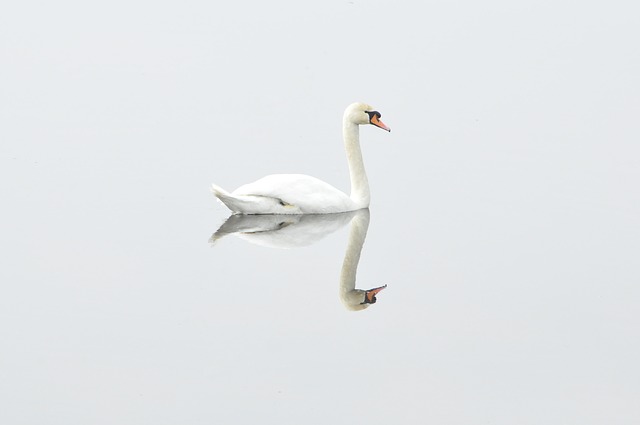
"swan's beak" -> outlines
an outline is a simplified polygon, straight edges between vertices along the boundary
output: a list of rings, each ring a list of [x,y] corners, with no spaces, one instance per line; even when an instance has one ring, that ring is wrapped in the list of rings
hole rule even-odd
[[[363,302],[360,304],[372,304],[376,302],[377,301],[376,294],[377,294],[381,291],[387,287],[387,285],[383,285],[383,286],[365,291],[365,298]]]
[[[391,131],[391,129],[381,121],[379,119],[375,114],[371,119],[370,122],[374,125],[389,132]]]

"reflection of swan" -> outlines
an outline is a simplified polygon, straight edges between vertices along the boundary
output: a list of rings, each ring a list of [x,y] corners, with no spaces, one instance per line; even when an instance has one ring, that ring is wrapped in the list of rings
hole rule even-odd
[[[312,244],[345,225],[351,220],[351,226],[348,243],[340,276],[340,298],[345,307],[351,310],[361,310],[376,302],[376,295],[387,285],[367,290],[355,289],[357,269],[369,224],[370,216],[368,208],[356,211],[337,214],[319,215],[231,215],[223,225],[213,234],[209,240],[212,244],[228,234],[233,234],[252,243],[268,247],[285,248],[301,247]]]
[[[310,245],[347,224],[356,212],[346,212],[337,214],[315,215],[231,215],[210,238],[209,242],[213,244],[226,235],[233,234],[247,241],[258,245],[275,248],[294,248]]]
[[[354,311],[361,310],[376,302],[376,294],[385,288],[387,285],[367,290],[355,289],[357,269],[369,224],[370,218],[369,210],[365,209],[357,211],[351,222],[351,226],[348,243],[344,259],[340,277],[340,298],[344,306],[349,309]]]
[[[351,196],[314,177],[297,174],[282,174],[270,175],[251,183],[242,186],[230,193],[213,184],[212,191],[219,200],[235,213],[248,214],[322,214],[352,211],[369,207],[370,198],[369,187],[361,152],[359,140],[359,125],[372,124],[390,132],[388,127],[380,121],[381,114],[368,105],[360,103],[355,103],[346,108],[343,119],[343,138],[349,166],[351,185]]]

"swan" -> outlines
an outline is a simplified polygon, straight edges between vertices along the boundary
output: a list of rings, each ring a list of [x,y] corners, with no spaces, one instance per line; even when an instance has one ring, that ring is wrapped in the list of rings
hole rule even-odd
[[[351,195],[349,196],[329,184],[314,177],[298,174],[279,174],[269,175],[252,183],[241,186],[231,193],[212,183],[212,193],[235,214],[326,214],[353,211],[369,207],[370,193],[359,141],[359,125],[371,124],[389,132],[392,131],[380,120],[381,114],[369,105],[362,103],[354,103],[346,107],[343,118],[343,138],[349,166],[351,185]]]

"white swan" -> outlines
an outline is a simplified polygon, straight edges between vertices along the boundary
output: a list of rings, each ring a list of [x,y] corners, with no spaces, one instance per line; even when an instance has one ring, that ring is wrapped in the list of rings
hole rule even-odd
[[[387,131],[392,131],[380,120],[381,114],[368,105],[361,103],[354,103],[346,108],[343,118],[343,138],[349,166],[351,185],[351,195],[349,196],[325,182],[311,176],[296,174],[282,174],[270,175],[251,183],[242,186],[230,193],[214,184],[211,189],[217,198],[236,214],[324,214],[351,211],[369,207],[370,193],[359,141],[359,125],[372,124]]]

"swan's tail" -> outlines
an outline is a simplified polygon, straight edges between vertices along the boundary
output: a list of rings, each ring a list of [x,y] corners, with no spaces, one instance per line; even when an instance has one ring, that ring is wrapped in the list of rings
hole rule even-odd
[[[215,196],[235,214],[255,214],[254,208],[252,208],[255,203],[255,197],[239,195],[233,195],[215,184],[211,184],[211,189]]]
[[[237,202],[234,196],[222,188],[212,183],[211,188],[214,195],[225,205],[232,211],[236,213],[241,211],[238,207]]]
[[[220,199],[222,198],[220,197],[231,197],[232,195],[222,188],[214,184],[211,185],[211,190],[214,194],[214,195]]]

